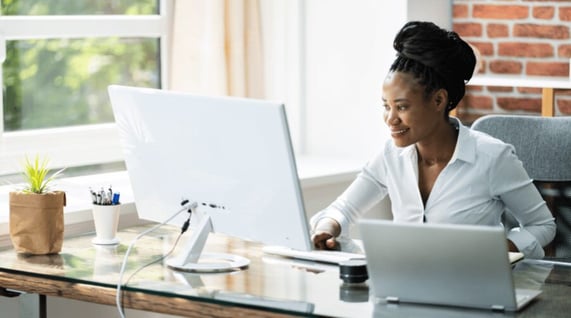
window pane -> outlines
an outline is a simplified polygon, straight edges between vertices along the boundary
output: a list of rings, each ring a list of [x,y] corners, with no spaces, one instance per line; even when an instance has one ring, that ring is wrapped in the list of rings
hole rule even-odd
[[[124,14],[131,15],[158,14],[158,0],[48,0],[2,0],[1,5],[2,15],[73,15]]]
[[[107,85],[117,84],[160,88],[159,47],[159,40],[146,38],[90,38],[86,39],[26,40],[7,41],[7,56],[3,66],[4,131],[11,131],[112,122],[113,116],[107,92]]]

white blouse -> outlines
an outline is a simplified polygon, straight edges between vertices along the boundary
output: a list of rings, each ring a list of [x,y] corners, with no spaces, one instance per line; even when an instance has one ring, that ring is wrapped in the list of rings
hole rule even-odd
[[[384,143],[376,156],[365,166],[356,179],[340,197],[324,210],[317,213],[311,220],[312,228],[322,217],[330,217],[338,221],[342,229],[341,236],[348,236],[349,225],[354,222],[364,213],[388,195],[390,199],[394,222],[417,222],[471,224],[490,225],[501,225],[501,217],[505,209],[510,211],[520,224],[518,228],[510,229],[507,236],[527,258],[540,258],[544,256],[543,246],[551,242],[555,235],[556,226],[553,218],[544,201],[517,157],[512,146],[481,132],[471,130],[454,118],[450,122],[460,130],[453,157],[437,177],[425,207],[422,200],[418,185],[418,170],[417,151],[414,145],[402,148],[396,147],[390,138]]]

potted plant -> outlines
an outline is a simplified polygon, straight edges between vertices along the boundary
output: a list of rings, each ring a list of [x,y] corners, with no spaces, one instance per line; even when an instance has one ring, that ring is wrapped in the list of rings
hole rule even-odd
[[[65,191],[52,191],[50,188],[51,182],[64,170],[62,169],[50,175],[50,171],[47,167],[48,159],[40,159],[38,154],[32,161],[27,156],[23,165],[24,188],[9,193],[10,219],[9,223],[11,240],[15,249],[19,253],[38,254],[36,255],[60,253],[63,241],[64,225],[63,210],[66,203]]]

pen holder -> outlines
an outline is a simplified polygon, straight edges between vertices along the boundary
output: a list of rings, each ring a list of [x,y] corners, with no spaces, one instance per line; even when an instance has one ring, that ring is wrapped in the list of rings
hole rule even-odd
[[[91,242],[98,245],[112,245],[120,243],[117,237],[116,238],[121,204],[117,204],[115,205],[92,205],[92,211],[95,228],[96,236]]]

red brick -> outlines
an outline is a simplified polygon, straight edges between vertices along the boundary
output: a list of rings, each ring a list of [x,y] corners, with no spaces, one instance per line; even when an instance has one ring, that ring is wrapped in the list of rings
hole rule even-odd
[[[558,56],[561,57],[567,58],[571,58],[571,44],[567,44],[563,45],[560,45],[558,48]]]
[[[533,17],[539,19],[552,19],[554,16],[555,8],[552,6],[537,6],[533,8]]]
[[[571,21],[571,7],[560,7],[559,10],[559,19],[562,21]]]
[[[571,89],[558,89],[556,95],[558,96],[567,95],[571,96]]]
[[[470,108],[466,105],[466,103],[467,95],[465,95],[459,102],[457,105],[456,109],[457,111],[457,115],[459,115],[461,111],[461,110]]]
[[[571,115],[571,99],[557,99],[557,103],[556,101],[557,106],[562,114],[567,115]]]
[[[482,5],[474,5],[472,14],[474,18],[495,19],[524,19],[529,17],[529,10],[527,6],[513,5]]]
[[[493,107],[493,101],[492,97],[488,96],[467,95],[464,97],[465,103],[467,108],[480,109],[492,109]]]
[[[508,37],[509,35],[509,29],[507,25],[503,24],[492,23],[486,26],[488,27],[486,28],[488,37],[493,38],[504,37]]]
[[[522,70],[523,70],[523,66],[521,62],[501,60],[494,60],[489,63],[489,67],[491,72],[501,74],[521,74]]]
[[[537,43],[515,42],[511,42],[509,43],[500,43],[498,49],[498,54],[502,56],[527,57],[554,57],[554,49],[552,45],[547,43]]]
[[[553,76],[568,76],[569,72],[569,68],[568,67],[569,63],[549,62],[528,62],[526,66],[526,75]]]
[[[482,56],[491,56],[495,53],[494,52],[493,44],[489,42],[474,42],[470,41],[469,44],[470,44],[476,48]]]
[[[541,108],[541,98],[527,98],[505,97],[497,97],[497,103],[502,109],[509,110],[520,110],[534,112],[540,112]]]
[[[487,88],[489,92],[511,92],[513,91],[513,87],[495,86],[488,86],[488,88]]]
[[[485,73],[486,69],[486,64],[483,58],[482,59],[482,55],[477,47],[473,46],[472,47],[476,56],[476,64],[474,70],[475,74],[481,74]]]
[[[453,18],[467,18],[468,16],[468,6],[463,4],[454,4],[453,7]]]
[[[479,92],[483,91],[484,86],[480,86],[468,85],[470,86],[466,86],[466,92]]]
[[[542,94],[542,89],[540,88],[521,87],[517,87],[517,91],[520,93],[525,94]]]
[[[528,24],[515,24],[513,30],[513,36],[524,37],[543,38],[552,39],[569,39],[569,27],[562,25],[550,25]]]
[[[488,62],[484,59],[481,61],[482,67],[483,70],[487,69],[487,66]]]
[[[482,36],[482,32],[483,26],[479,23],[453,23],[453,30],[458,33],[461,37],[478,37]]]

